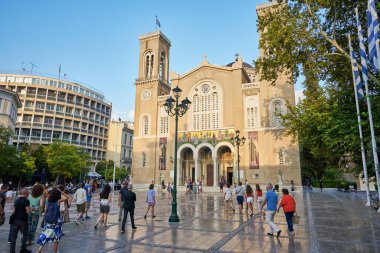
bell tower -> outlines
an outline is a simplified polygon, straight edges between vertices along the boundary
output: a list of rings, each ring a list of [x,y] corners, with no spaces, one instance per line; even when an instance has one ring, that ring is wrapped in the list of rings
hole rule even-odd
[[[169,59],[171,42],[160,30],[142,35],[139,37],[140,43],[138,77],[135,81],[136,92],[135,103],[135,115],[133,156],[132,175],[135,183],[140,184],[149,183],[157,178],[155,171],[158,167],[157,154],[157,138],[159,129],[158,125],[159,113],[158,97],[170,94],[169,73]]]

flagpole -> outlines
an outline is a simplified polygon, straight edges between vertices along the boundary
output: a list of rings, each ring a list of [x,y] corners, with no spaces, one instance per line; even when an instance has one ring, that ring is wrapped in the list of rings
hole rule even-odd
[[[361,151],[363,170],[365,182],[366,194],[366,201],[367,199],[365,206],[370,206],[370,199],[368,175],[366,158],[363,138],[361,122],[360,111],[357,92],[355,76],[353,67],[352,48],[350,35],[348,35],[349,43],[350,54],[351,58],[351,62],[353,78],[354,90],[356,107],[358,124],[359,133],[360,139]]]

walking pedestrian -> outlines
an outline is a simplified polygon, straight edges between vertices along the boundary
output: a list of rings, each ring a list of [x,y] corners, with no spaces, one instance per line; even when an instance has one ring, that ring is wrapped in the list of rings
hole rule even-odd
[[[63,224],[70,222],[69,213],[69,208],[71,204],[71,201],[68,190],[62,185],[58,188],[61,193],[60,211],[60,216],[62,223],[61,232],[61,236],[62,236],[66,235],[63,233]]]
[[[252,216],[253,214],[253,191],[252,187],[248,184],[246,187],[246,201],[247,205],[250,210],[250,211],[249,215]]]
[[[2,184],[0,190],[0,195],[1,201],[0,203],[3,209],[4,210],[5,210],[6,194],[6,193],[8,190],[8,185],[4,184]]]
[[[59,205],[64,201],[61,196],[61,192],[57,189],[53,189],[50,195],[47,203],[45,209],[45,218],[46,224],[37,241],[37,244],[40,245],[38,252],[41,253],[46,243],[50,243],[53,242],[53,249],[54,253],[58,253],[58,244],[60,240],[61,236],[62,228],[62,221],[60,217],[60,209]]]
[[[157,217],[154,214],[154,207],[156,202],[155,200],[155,196],[154,185],[152,184],[151,183],[147,192],[147,196],[146,200],[147,206],[148,204],[146,214],[144,216],[145,220],[147,217],[147,215],[150,209],[151,209],[152,217],[153,218]]]
[[[219,184],[220,189],[220,193],[223,193],[223,188],[224,184],[222,179],[220,179]]]
[[[242,214],[243,204],[244,199],[245,189],[242,185],[242,182],[239,182],[237,187],[235,188],[235,192],[237,200],[237,201],[239,208],[239,214]]]
[[[296,203],[293,197],[294,196],[289,195],[289,193],[288,189],[284,188],[282,191],[283,195],[279,205],[278,206],[277,211],[278,213],[281,207],[282,207],[285,214],[286,219],[288,227],[288,230],[290,234],[294,234],[293,224],[292,219],[293,216],[296,211]]]
[[[269,225],[269,229],[270,229],[267,235],[272,236],[274,231],[277,233],[277,238],[281,235],[281,231],[274,223],[274,217],[276,213],[277,209],[278,198],[276,193],[273,192],[273,186],[269,184],[266,188],[267,192],[265,198],[263,202],[262,209],[267,203],[266,220],[266,221]]]
[[[85,215],[85,219],[90,219],[90,217],[88,215],[88,210],[90,209],[91,205],[92,196],[93,188],[93,182],[89,180],[84,188],[86,191],[86,198]]]
[[[233,205],[232,192],[231,187],[230,189],[230,185],[228,182],[226,185],[226,188],[224,192],[224,197],[226,204],[226,212],[228,212],[229,205],[231,207],[234,213],[235,213],[235,209]]]
[[[35,239],[35,233],[38,225],[39,219],[40,208],[44,203],[45,201],[43,195],[44,188],[40,183],[39,185],[38,183],[33,186],[31,194],[28,198],[30,203],[31,211],[28,217],[28,245],[32,245],[32,244]]]
[[[171,199],[172,197],[172,186],[170,182],[168,182],[167,190],[168,192],[168,199]]]
[[[86,192],[84,189],[84,183],[82,183],[79,189],[75,192],[74,197],[73,197],[76,202],[77,210],[77,219],[76,217],[75,222],[78,226],[81,220],[81,219],[85,213],[86,197]]]
[[[124,233],[125,231],[125,226],[127,219],[128,212],[130,214],[131,224],[133,230],[137,228],[135,225],[134,220],[134,211],[135,207],[136,195],[133,191],[133,186],[134,185],[130,184],[128,186],[128,191],[123,195],[123,199],[124,217],[123,217],[121,233]]]
[[[11,226],[10,227],[10,252],[15,253],[16,243],[18,232],[22,233],[22,237],[21,244],[22,242],[20,253],[29,253],[33,251],[27,249],[28,225],[28,214],[31,214],[30,202],[28,199],[29,193],[29,189],[25,188],[22,188],[19,195],[19,198],[15,200],[14,205],[14,211],[10,218],[9,222]]]
[[[199,187],[198,191],[199,189],[199,194],[201,194],[203,190],[202,185],[202,180],[200,180],[199,183]]]
[[[261,204],[263,200],[262,195],[262,191],[259,184],[256,184],[256,199],[258,210],[258,212],[261,212]]]
[[[321,192],[323,191],[323,186],[324,188],[323,181],[321,180],[319,180],[319,184]]]
[[[127,191],[128,191],[128,181],[124,181],[126,182],[123,182],[123,187],[119,192],[118,202],[119,210],[119,214],[118,221],[120,222],[122,220],[123,210],[123,193]]]
[[[107,225],[107,221],[108,215],[110,211],[111,196],[110,191],[111,193],[111,188],[109,184],[105,185],[102,191],[99,195],[100,199],[100,214],[94,227],[96,229],[98,228],[98,224],[102,221],[105,228]]]

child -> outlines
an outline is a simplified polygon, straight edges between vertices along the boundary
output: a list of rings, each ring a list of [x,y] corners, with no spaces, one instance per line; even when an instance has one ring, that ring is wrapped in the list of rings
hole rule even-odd
[[[150,209],[152,209],[151,214],[152,212],[152,218],[155,218],[156,216],[154,214],[155,199],[155,196],[154,185],[152,184],[151,183],[147,192],[147,196],[146,201],[148,205],[146,213],[144,216],[145,220],[147,217],[147,215]]]

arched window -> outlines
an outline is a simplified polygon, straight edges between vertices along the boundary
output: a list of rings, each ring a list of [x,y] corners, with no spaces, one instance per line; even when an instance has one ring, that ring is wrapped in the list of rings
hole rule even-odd
[[[169,132],[169,118],[167,112],[166,112],[164,107],[161,107],[160,110],[160,134],[168,134]]]
[[[193,129],[197,130],[216,129],[220,127],[220,120],[222,114],[220,101],[221,91],[216,87],[218,86],[211,83],[202,83],[195,88],[193,92],[193,113],[192,117],[193,123]]]
[[[149,131],[150,123],[149,116],[147,115],[143,115],[141,119],[141,135],[146,136],[144,135],[149,135]]]
[[[144,152],[142,152],[141,157],[141,167],[145,167],[146,165],[146,153]]]
[[[258,108],[259,104],[259,100],[257,95],[253,95],[255,96],[250,96],[246,97],[245,108],[246,108],[245,123],[247,128],[256,128],[260,126],[259,121],[259,112]]]
[[[145,66],[145,77],[147,78],[151,78],[153,75],[154,57],[154,56],[152,52],[148,52],[146,55]]]
[[[281,116],[285,113],[285,111],[283,107],[283,102],[280,100],[276,100],[272,102],[272,126],[275,127],[281,127],[282,125],[282,120]]]
[[[160,58],[159,73],[160,78],[164,79],[166,78],[165,74],[166,70],[165,65],[165,61],[166,57],[165,56],[165,52],[161,52]]]

